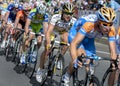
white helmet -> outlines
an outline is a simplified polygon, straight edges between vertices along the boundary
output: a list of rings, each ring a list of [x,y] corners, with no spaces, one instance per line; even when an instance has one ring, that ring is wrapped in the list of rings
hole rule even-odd
[[[37,12],[40,14],[45,14],[46,12],[46,5],[42,3],[40,3],[37,7]]]

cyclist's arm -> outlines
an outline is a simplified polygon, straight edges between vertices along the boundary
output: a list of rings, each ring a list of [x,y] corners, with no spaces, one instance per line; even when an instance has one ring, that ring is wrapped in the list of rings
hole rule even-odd
[[[10,13],[9,10],[6,14],[4,19],[3,19],[5,22],[6,24]]]
[[[70,45],[70,51],[73,62],[76,58],[77,56],[77,46],[80,42],[81,44],[81,42],[84,38],[86,36],[78,32],[74,39],[73,40]]]
[[[110,55],[112,59],[116,59],[117,55],[116,54],[116,45],[115,41],[110,41],[109,43]]]
[[[18,23],[20,19],[20,17],[16,17],[14,25],[14,28],[17,28]]]
[[[116,45],[115,40],[116,42],[115,36],[116,32],[115,34],[115,28],[113,27],[111,27],[111,29],[109,33],[109,39],[108,37],[109,44],[110,54],[112,59],[116,59],[117,55],[116,54]]]
[[[44,34],[46,34],[48,27],[48,22],[43,22],[43,26]]]
[[[47,46],[46,44],[47,47],[50,46],[51,40],[50,41],[50,36],[54,28],[54,25],[53,24],[49,24],[48,26],[48,30],[47,30],[46,34],[45,38],[46,36],[46,40]]]
[[[32,21],[28,18],[25,25],[25,34],[28,34],[29,30],[29,26],[31,22]]]

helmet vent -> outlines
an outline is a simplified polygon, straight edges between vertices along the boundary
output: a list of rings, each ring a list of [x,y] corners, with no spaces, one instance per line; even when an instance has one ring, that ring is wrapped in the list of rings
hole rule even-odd
[[[108,21],[109,19],[105,14],[104,16]]]

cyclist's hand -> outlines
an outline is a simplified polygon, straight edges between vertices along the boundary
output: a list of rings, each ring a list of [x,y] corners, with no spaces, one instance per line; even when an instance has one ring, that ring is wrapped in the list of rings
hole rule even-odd
[[[111,65],[112,67],[112,69],[113,71],[117,69],[117,62],[116,61],[112,61]]]
[[[76,58],[74,61],[74,65],[78,65],[81,69],[82,65],[82,61],[80,61]]]
[[[50,51],[50,44],[46,44],[46,48],[47,54],[48,55]]]

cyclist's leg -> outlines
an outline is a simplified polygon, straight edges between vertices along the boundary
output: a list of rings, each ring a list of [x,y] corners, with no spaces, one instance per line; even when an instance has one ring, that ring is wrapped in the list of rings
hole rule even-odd
[[[61,41],[67,43],[68,43],[68,32],[66,32],[62,34],[61,37]],[[62,53],[60,54],[64,55],[66,52],[68,48],[67,44],[66,46],[65,44],[62,48]]]
[[[20,59],[20,62],[23,64],[25,64],[26,60],[25,62],[26,58],[27,50],[29,46],[30,42],[34,37],[34,34],[29,34],[29,37],[26,37],[26,40],[24,40],[23,48],[21,49],[23,49],[22,52],[23,50],[22,55]],[[31,31],[31,30],[30,29],[30,31]]]
[[[2,44],[1,45],[2,48],[5,48],[5,44],[8,36],[9,35],[9,31],[12,26],[11,24],[8,24],[4,34],[5,34],[3,40]]]

